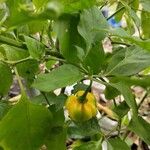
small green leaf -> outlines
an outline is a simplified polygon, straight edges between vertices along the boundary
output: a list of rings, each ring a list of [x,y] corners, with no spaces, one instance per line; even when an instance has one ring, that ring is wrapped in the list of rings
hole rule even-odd
[[[34,59],[41,59],[44,54],[44,48],[45,48],[43,44],[35,39],[31,38],[27,36],[23,36],[25,37],[25,41],[30,54]]]
[[[92,8],[84,10],[83,11],[81,14],[80,19],[79,25],[78,26],[78,30],[81,35],[85,40],[86,42],[87,50],[89,50],[91,48],[92,44],[99,42],[104,39],[106,35],[106,31],[104,30],[108,29],[108,24],[106,20],[99,9],[96,7],[92,7]]]
[[[150,131],[150,124],[141,117],[140,116],[136,117],[133,116],[132,120],[130,122],[128,127],[129,129],[130,130],[135,133],[143,140],[149,145],[150,145],[150,133],[149,135]]]
[[[75,123],[71,122],[73,123],[69,125],[68,130],[68,136],[71,138],[76,138],[74,139],[78,138],[76,139],[80,138],[79,139],[84,137],[87,136],[91,136],[99,133],[100,131],[100,127],[96,118],[93,118],[83,123]]]
[[[4,49],[6,57],[8,60],[13,61],[20,60],[25,58],[29,56],[29,55],[28,51],[27,51],[23,49],[12,46],[6,45],[4,44],[0,46]]]
[[[105,59],[105,55],[103,49],[102,44],[99,44],[99,42],[97,43],[93,46],[91,48],[86,55],[83,61],[83,64],[86,69],[87,67],[87,70],[90,69],[90,72],[93,74],[99,73],[101,69]]]
[[[112,138],[108,140],[108,150],[121,150],[119,149],[126,150],[130,150],[130,149],[127,144],[118,137],[116,138]]]
[[[42,74],[38,75],[38,76],[33,85],[33,87],[34,87],[42,91],[48,92],[56,89],[59,88],[66,87],[64,86],[70,85],[78,81],[83,77],[81,73],[80,72],[77,67],[67,64],[69,65],[63,65],[58,68],[57,68],[51,72],[46,74]]]
[[[2,96],[6,94],[9,90],[12,83],[13,78],[12,75],[11,70],[8,66],[8,65],[5,64],[0,61],[0,96]]]
[[[33,82],[35,75],[38,71],[39,69],[38,62],[35,60],[28,60],[28,61],[20,63],[16,65],[19,75],[25,79],[27,81],[28,85],[31,85]]]
[[[150,52],[145,51],[141,48],[137,46],[132,46],[127,48],[126,48],[119,51],[114,55],[112,57],[109,62],[109,64],[106,71],[107,76],[108,74],[115,75],[123,75],[127,76],[135,74],[145,69],[150,66]]]
[[[0,124],[0,146],[1,146],[5,149],[9,149],[14,150],[18,149],[19,150],[35,150],[39,149],[42,144],[44,144],[45,137],[47,136],[47,132],[50,130],[51,126],[52,115],[48,109],[43,106],[37,105],[30,103],[26,97],[22,95],[22,97],[18,103],[12,108],[10,110],[1,121]]]
[[[124,101],[122,102],[118,105],[119,106],[114,107],[113,111],[121,118],[122,118],[127,114],[130,109],[126,102]]]
[[[106,99],[111,100],[118,96],[120,93],[117,89],[113,87],[108,85],[107,87],[106,85],[105,91],[104,91]]]
[[[78,46],[79,47],[85,51],[85,45],[84,40],[80,35],[77,30],[77,26],[79,21],[79,16],[63,15],[63,16],[59,18],[55,25],[55,30],[57,34],[59,40],[60,48],[61,51],[63,55],[69,62],[78,63],[80,62],[80,60],[78,56],[79,54]]]

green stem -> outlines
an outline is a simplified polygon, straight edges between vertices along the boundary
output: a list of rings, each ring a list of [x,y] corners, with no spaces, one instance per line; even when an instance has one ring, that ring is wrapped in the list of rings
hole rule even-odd
[[[59,61],[65,63],[67,63],[66,60],[59,58],[51,56],[47,56],[46,55],[45,60],[52,60]]]
[[[20,88],[21,89],[21,93],[22,95],[26,95],[25,92],[22,82],[19,75],[16,67],[14,67],[14,71],[16,75]]]
[[[148,96],[148,92],[146,92],[138,105],[138,110],[142,104],[147,96]]]
[[[17,41],[4,36],[0,35],[0,43],[6,44],[17,47],[22,48],[24,48],[24,44],[22,44],[22,43]]]
[[[126,131],[126,132],[123,137],[123,141],[125,141],[127,137],[130,133],[130,131]]]
[[[51,21],[48,28],[48,33],[47,33],[49,38],[51,47],[54,48],[55,46],[54,42],[51,35],[52,29],[52,21]]]
[[[82,96],[79,97],[79,100],[82,104],[86,99],[86,97],[91,88],[92,84],[92,80],[90,80],[90,84]]]
[[[108,86],[110,84],[108,83],[94,78],[92,80],[104,85]]]
[[[122,42],[112,41],[110,42],[113,44],[117,44],[124,45],[128,47],[132,45],[130,44]]]
[[[29,57],[16,61],[9,61],[1,60],[2,62],[12,65],[16,65],[23,62],[27,61],[32,59],[30,56]]]
[[[114,106],[117,107],[117,104],[115,99],[113,99]]]
[[[117,10],[117,11],[107,18],[108,21],[110,19],[120,12],[125,9],[125,6],[122,6],[122,7]],[[134,0],[129,3],[128,4],[129,6],[132,2],[133,3]]]
[[[118,137],[120,135],[121,129],[121,118],[118,122],[118,130],[117,128],[118,132]]]
[[[113,17],[124,9],[125,9],[125,6],[124,6],[119,9],[117,11],[107,18],[107,20],[111,19]]]
[[[50,106],[49,100],[48,99],[45,93],[43,92],[40,93],[44,96],[44,97],[48,105]]]
[[[49,55],[54,56],[58,58],[63,58],[62,54],[61,54],[55,50],[55,51],[50,49],[46,49],[46,54]]]

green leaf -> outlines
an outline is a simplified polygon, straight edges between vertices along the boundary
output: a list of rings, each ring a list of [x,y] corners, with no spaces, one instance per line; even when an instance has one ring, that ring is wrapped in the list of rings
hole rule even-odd
[[[100,141],[92,141],[84,143],[79,146],[74,148],[73,150],[102,150],[102,146]]]
[[[138,114],[137,105],[131,90],[129,86],[124,82],[118,82],[114,83],[111,83],[111,87],[112,86],[118,90],[119,91],[120,91],[124,98],[124,99],[128,105],[132,110],[134,115],[137,115]]]
[[[8,65],[5,64],[0,61],[0,96],[2,96],[6,94],[9,90],[12,83],[13,78],[12,75],[11,70],[8,66]]]
[[[92,46],[88,53],[86,55],[83,61],[83,64],[85,68],[87,68],[88,71],[90,68],[90,72],[93,74],[99,73],[100,72],[100,68],[101,69],[105,59],[105,55],[103,49],[102,44],[97,43],[97,44]]]
[[[45,146],[46,145],[48,149],[57,150],[66,150],[66,143],[65,145],[66,140],[66,136],[67,136],[66,132],[66,128],[65,127],[61,127],[62,126],[58,127],[55,127],[51,129],[51,131],[48,136],[45,142]]]
[[[39,70],[38,62],[35,60],[28,60],[28,61],[20,63],[16,65],[19,75],[24,78],[27,82],[30,87],[31,84],[31,82],[32,84],[35,77],[35,75]]]
[[[75,123],[71,122],[73,123],[69,125],[68,130],[68,136],[71,138],[79,139],[84,137],[87,136],[91,136],[99,133],[100,131],[100,127],[96,118],[93,118],[83,123]]]
[[[25,58],[29,56],[29,55],[28,51],[27,51],[23,49],[12,46],[6,45],[4,44],[0,46],[4,49],[6,57],[8,60],[13,61],[20,60]]]
[[[45,137],[47,136],[47,132],[51,129],[51,124],[52,116],[49,110],[43,106],[37,105],[30,103],[26,97],[22,95],[22,97],[18,103],[7,113],[0,123],[0,145],[5,149],[9,149],[14,150],[18,149],[19,150],[35,150],[39,149],[42,144],[44,144]]]
[[[150,145],[150,134],[147,133],[150,133],[150,124],[147,122],[141,117],[140,116],[136,117],[133,116],[132,120],[130,122],[129,127],[128,125],[129,130],[130,130],[135,133],[143,140],[149,145]]]
[[[56,89],[59,88],[66,87],[64,86],[70,85],[78,81],[83,77],[81,73],[80,72],[77,67],[67,64],[69,65],[63,65],[49,73],[45,74],[42,74],[38,75],[38,76],[33,85],[33,87],[34,87],[42,91],[48,92]]]
[[[120,93],[117,89],[113,87],[108,85],[108,87],[107,85],[104,92],[105,94],[105,96],[107,100],[111,100],[118,96]]]
[[[135,74],[145,69],[150,66],[150,52],[145,51],[141,48],[137,46],[132,46],[121,50],[118,52],[113,56],[112,57],[109,62],[106,72],[107,75],[123,75],[127,76]]]
[[[23,36],[25,37],[25,41],[30,54],[34,59],[41,59],[44,54],[44,48],[45,48],[43,44],[35,39],[32,38],[27,36]]]
[[[122,118],[127,114],[130,109],[126,102],[124,101],[122,102],[118,105],[119,106],[114,107],[113,111],[121,118]]]
[[[89,50],[91,48],[92,44],[99,42],[104,39],[106,35],[106,31],[104,30],[108,29],[108,24],[106,20],[99,9],[96,7],[92,7],[92,8],[85,10],[84,9],[80,16],[80,21],[78,26],[78,30],[81,35],[85,40],[86,42],[87,50]]]
[[[127,144],[118,137],[116,138],[112,138],[108,140],[108,150],[121,150],[119,149],[126,150],[130,150],[130,149]]]
[[[63,15],[65,16],[60,17],[58,21],[56,22],[55,26],[55,30],[57,34],[59,40],[60,48],[61,52],[63,55],[69,62],[78,63],[80,62],[80,59],[78,57],[79,52],[77,47],[79,47],[83,49],[84,51],[85,47],[84,41],[83,39],[79,34],[77,30],[77,26],[79,21],[79,16]]]

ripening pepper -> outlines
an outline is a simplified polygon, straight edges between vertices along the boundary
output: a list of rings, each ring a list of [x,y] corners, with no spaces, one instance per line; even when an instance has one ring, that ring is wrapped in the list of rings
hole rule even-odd
[[[66,102],[66,108],[68,111],[69,115],[71,119],[77,122],[81,122],[86,121],[90,119],[95,116],[96,116],[97,112],[96,100],[93,94],[89,92],[87,94],[85,97],[85,99],[81,101],[80,97],[83,96],[83,95],[85,91],[79,91],[74,95],[69,96]]]

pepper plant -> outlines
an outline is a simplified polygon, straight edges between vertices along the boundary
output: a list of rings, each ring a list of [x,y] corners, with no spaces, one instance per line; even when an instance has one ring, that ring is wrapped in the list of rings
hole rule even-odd
[[[150,125],[147,119],[146,121],[138,110],[149,93],[150,81],[150,5],[150,0],[0,0],[0,148],[4,150],[37,150],[41,149],[56,150],[63,150],[67,149],[80,150],[99,150],[106,145],[108,150],[127,150],[131,149],[132,142],[128,137],[129,133],[134,133],[146,146],[150,145]],[[107,101],[111,102],[111,107],[104,106],[96,99],[92,93],[92,84],[95,83],[106,86],[103,92]],[[101,126],[101,122],[104,117],[108,118],[117,124],[108,134]],[[136,97],[133,88],[137,86],[141,87],[146,91],[141,103],[136,101]],[[20,89],[20,93],[11,95],[12,86],[17,79]],[[110,19],[115,19],[116,23],[122,22],[125,24],[115,28],[110,25]],[[112,48],[111,52],[107,52],[105,41],[109,42]],[[102,12],[107,8],[111,10],[105,17]],[[66,94],[68,86],[72,86],[73,88],[70,94]],[[88,80],[92,83],[89,86],[85,84],[84,80]],[[118,101],[117,97],[121,97],[121,101]],[[105,125],[106,130],[110,126]]]

